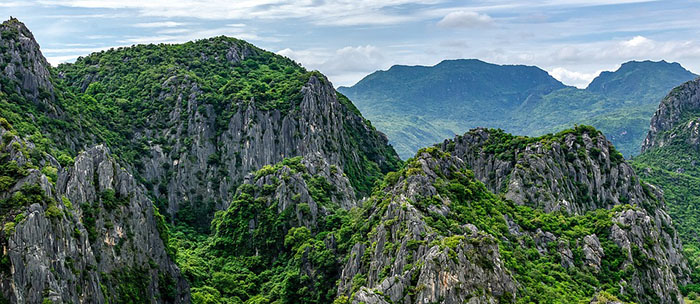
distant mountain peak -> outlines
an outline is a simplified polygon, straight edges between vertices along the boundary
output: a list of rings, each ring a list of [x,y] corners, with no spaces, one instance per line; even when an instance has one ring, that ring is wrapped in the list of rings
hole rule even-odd
[[[614,94],[620,96],[629,95],[633,92],[643,92],[642,88],[647,87],[671,87],[698,76],[684,68],[677,62],[668,62],[664,60],[658,61],[645,60],[643,61],[629,61],[624,63],[615,71],[607,71],[603,72],[590,83],[586,90],[598,93]],[[639,98],[635,96],[629,96],[632,98]]]

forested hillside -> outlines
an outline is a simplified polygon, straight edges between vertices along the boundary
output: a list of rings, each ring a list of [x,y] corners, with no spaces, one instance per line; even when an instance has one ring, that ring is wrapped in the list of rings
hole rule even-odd
[[[691,265],[683,254],[684,223],[674,225],[661,192],[639,179],[620,152],[594,127],[580,126],[539,137],[514,136],[497,129],[477,129],[424,149],[403,163],[387,140],[321,73],[307,71],[291,60],[233,38],[218,37],[180,44],[141,45],[98,52],[54,68],[47,63],[29,29],[14,18],[0,25],[0,245],[0,303],[354,303],[681,303],[684,293],[696,287]],[[532,86],[549,75],[534,68],[514,67],[514,73],[537,74],[530,84],[500,87],[513,97],[498,100],[511,107],[519,97],[562,87],[558,82]]]
[[[626,157],[637,154],[648,129],[648,120],[665,94],[674,87],[697,76],[675,63],[645,61],[624,63],[616,72],[603,72],[585,90],[565,86],[537,67],[527,66],[494,65],[477,60],[449,60],[432,67],[414,66],[395,66],[386,71],[379,71],[369,75],[352,87],[340,87],[340,91],[352,99],[363,113],[382,131],[387,133],[389,139],[403,158],[409,157],[418,149],[477,127],[500,128],[515,134],[537,136],[564,130],[575,124],[589,124],[601,129]]]

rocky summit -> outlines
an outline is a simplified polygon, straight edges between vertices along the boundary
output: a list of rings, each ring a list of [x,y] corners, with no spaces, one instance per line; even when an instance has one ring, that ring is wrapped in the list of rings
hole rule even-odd
[[[480,128],[424,149],[402,162],[388,141],[320,72],[308,71],[291,60],[233,38],[217,37],[180,44],[140,45],[102,51],[56,67],[49,66],[31,32],[15,18],[0,25],[0,237],[0,303],[598,303],[683,303],[683,293],[695,281],[694,263],[687,256],[661,190],[645,182],[599,130],[584,125],[540,137],[513,136],[501,130]],[[547,93],[563,85],[551,80],[547,86],[530,89]],[[513,67],[516,72],[537,69]]]

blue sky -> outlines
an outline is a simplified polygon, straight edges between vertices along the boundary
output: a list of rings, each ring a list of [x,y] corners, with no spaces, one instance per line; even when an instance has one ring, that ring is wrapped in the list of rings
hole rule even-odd
[[[615,70],[621,63],[631,60],[659,60],[676,61],[695,73],[700,72],[700,0],[687,1],[589,0],[493,1],[406,0],[97,0],[0,0],[0,16],[6,19],[13,15],[25,23],[34,33],[51,64],[75,60],[78,56],[113,47],[145,43],[175,43],[221,35],[233,36],[294,59],[310,69],[317,69],[327,75],[336,86],[353,84],[369,73],[397,64],[418,65],[433,65],[445,59],[476,58],[493,63],[537,65],[567,84],[585,87],[601,70]]]

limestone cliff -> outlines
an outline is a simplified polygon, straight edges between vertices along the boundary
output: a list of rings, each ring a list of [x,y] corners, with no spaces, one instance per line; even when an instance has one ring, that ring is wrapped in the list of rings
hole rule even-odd
[[[184,303],[189,301],[189,286],[167,253],[167,246],[161,238],[162,220],[155,212],[152,201],[146,197],[144,188],[116,163],[104,146],[97,146],[78,155],[73,165],[64,168],[50,154],[37,161],[30,158],[34,145],[21,139],[5,128],[1,128],[0,151],[2,159],[3,187],[0,197],[3,229],[0,238],[3,247],[2,270],[0,277],[0,289],[4,298],[14,303],[41,303],[48,300],[54,303],[110,303],[128,298],[153,303]]]

